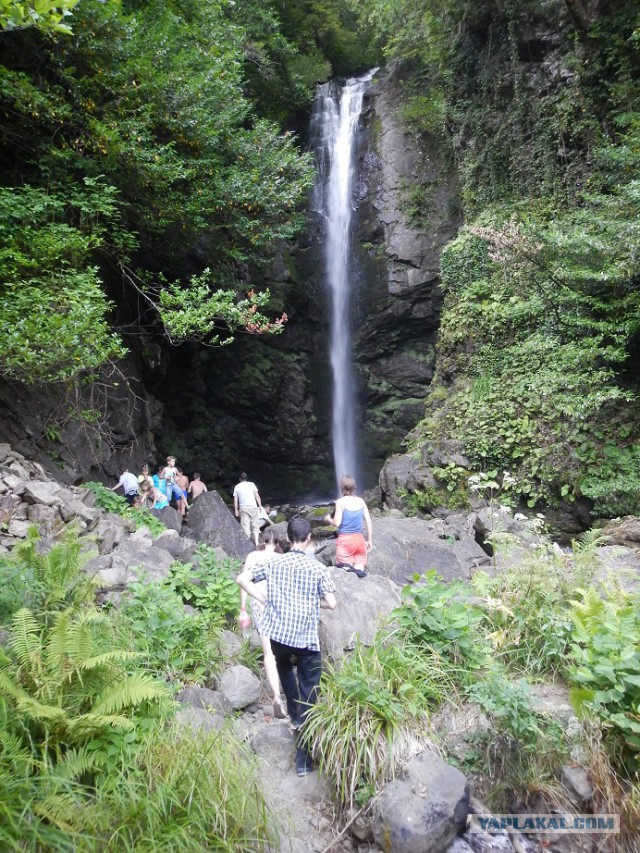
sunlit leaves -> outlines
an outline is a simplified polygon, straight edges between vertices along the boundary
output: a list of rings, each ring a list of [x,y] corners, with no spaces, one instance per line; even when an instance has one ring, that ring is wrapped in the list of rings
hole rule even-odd
[[[34,0],[30,2],[26,0],[0,0],[0,29],[11,30],[35,27],[44,31],[71,33],[71,26],[65,22],[71,11],[77,4],[79,0]]]

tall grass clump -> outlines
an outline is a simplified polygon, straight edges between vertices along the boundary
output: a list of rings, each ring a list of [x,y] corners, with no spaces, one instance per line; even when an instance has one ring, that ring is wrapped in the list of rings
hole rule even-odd
[[[443,660],[398,642],[397,636],[379,634],[371,647],[357,645],[351,656],[328,668],[321,679],[319,701],[310,709],[305,726],[306,737],[323,771],[330,779],[338,806],[346,808],[366,801],[386,782],[393,778],[406,759],[428,743],[427,722],[429,711],[453,695],[453,679],[450,669]]]
[[[84,849],[145,852],[164,850],[196,851],[209,850],[234,852],[264,850],[273,837],[268,821],[267,809],[259,786],[255,760],[244,745],[228,730],[212,733],[198,733],[174,725],[169,728],[151,730],[140,745],[121,761],[117,768],[101,779],[91,799],[77,802],[78,808],[60,816],[88,843]]]

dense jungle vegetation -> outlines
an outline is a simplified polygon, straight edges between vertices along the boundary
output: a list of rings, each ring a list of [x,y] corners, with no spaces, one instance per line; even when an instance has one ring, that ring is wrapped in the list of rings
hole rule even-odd
[[[597,517],[640,511],[638,372],[640,348],[639,277],[640,37],[640,8],[637,2],[478,2],[416,0],[368,2],[364,13],[386,56],[406,82],[405,120],[416,135],[436,135],[447,146],[459,169],[465,226],[442,254],[442,280],[445,297],[437,359],[437,373],[424,420],[411,440],[414,447],[449,438],[461,440],[473,471],[491,475],[532,506],[587,497]],[[451,465],[441,471],[442,492],[464,490],[468,471]],[[411,190],[411,209],[417,216],[429,207],[429,184]],[[433,505],[434,495],[422,495],[423,503]]]
[[[267,263],[279,241],[291,238],[302,223],[300,209],[313,176],[310,162],[284,124],[310,103],[316,82],[348,63],[358,48],[356,31],[341,24],[346,12],[338,2],[282,3],[214,0],[203,2],[124,2],[93,0],[35,3],[8,0],[2,4],[0,43],[0,154],[2,158],[0,214],[2,310],[0,314],[0,370],[4,376],[26,382],[92,379],[101,365],[123,354],[123,334],[141,335],[151,328],[175,342],[193,336],[214,344],[229,341],[236,330],[277,330],[282,319],[266,309],[268,295],[252,289],[250,271]]]

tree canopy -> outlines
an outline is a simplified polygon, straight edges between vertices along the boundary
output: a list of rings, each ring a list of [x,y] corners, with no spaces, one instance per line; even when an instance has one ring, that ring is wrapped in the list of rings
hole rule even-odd
[[[84,0],[76,5],[67,0],[58,4],[13,2],[4,5],[0,45],[0,147],[4,204],[0,209],[0,305],[0,372],[23,381],[67,379],[123,352],[117,333],[118,314],[109,295],[123,283],[135,291],[140,302],[140,322],[162,324],[172,341],[193,335],[217,344],[230,340],[235,330],[279,330],[284,319],[268,311],[268,295],[256,292],[249,273],[269,262],[278,246],[296,233],[302,222],[301,209],[313,177],[310,159],[282,124],[286,110],[309,104],[316,81],[330,73],[331,64],[312,40],[302,52],[303,34],[285,35],[274,3],[215,0],[133,0],[126,2]],[[325,16],[337,5],[326,2]]]

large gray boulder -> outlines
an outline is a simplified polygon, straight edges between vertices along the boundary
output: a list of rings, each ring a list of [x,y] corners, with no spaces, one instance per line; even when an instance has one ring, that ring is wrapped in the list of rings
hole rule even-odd
[[[401,603],[400,589],[388,578],[372,575],[360,579],[354,574],[336,568],[330,569],[331,575],[335,582],[338,606],[335,611],[321,610],[319,632],[322,653],[329,659],[338,660],[355,647],[356,641],[368,645],[372,643],[376,632],[386,621],[391,611]]]
[[[221,547],[227,555],[239,559],[244,559],[253,548],[252,543],[242,530],[235,517],[221,498],[217,491],[213,490],[198,496],[190,507],[188,521],[189,536],[198,542]]]
[[[415,573],[422,574],[434,568],[445,580],[468,578],[474,568],[487,562],[487,555],[472,536],[462,531],[439,532],[440,528],[429,521],[413,518],[383,516],[373,521],[374,547],[369,555],[368,568],[371,574],[383,575],[401,586],[412,579]]]
[[[97,564],[93,562],[85,568],[97,569],[96,575],[99,589],[104,592],[123,590],[129,582],[139,579],[143,576],[153,580],[161,580],[167,577],[170,567],[175,561],[173,555],[168,551],[153,545],[148,537],[136,538],[130,537],[116,547],[110,556],[110,566],[103,568],[97,568]]]
[[[406,454],[390,458],[381,469],[379,476],[379,482],[382,500],[388,508],[401,509],[405,506],[399,494],[403,492],[411,492],[436,487],[436,482],[429,468],[411,454]]]
[[[222,672],[218,680],[218,690],[228,702],[232,709],[242,709],[256,702],[260,696],[261,682],[247,667],[238,664]]]
[[[455,838],[465,829],[469,808],[469,787],[464,776],[460,771],[444,762],[434,751],[425,750],[410,761],[402,778],[395,779],[387,785],[374,807],[373,828],[375,841],[385,850],[391,850],[395,853],[443,853]]]
[[[636,516],[625,516],[625,517],[613,519],[607,522],[602,529],[602,534],[606,539],[608,544],[624,546],[630,548],[640,548],[640,518]]]

